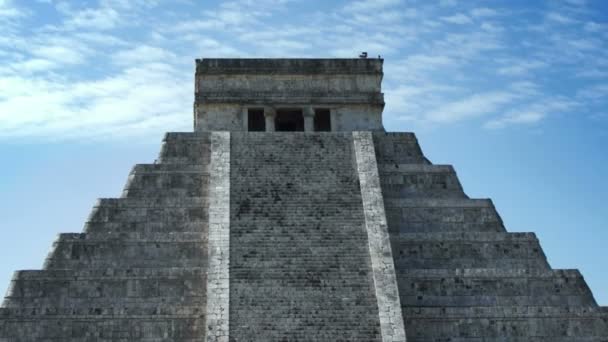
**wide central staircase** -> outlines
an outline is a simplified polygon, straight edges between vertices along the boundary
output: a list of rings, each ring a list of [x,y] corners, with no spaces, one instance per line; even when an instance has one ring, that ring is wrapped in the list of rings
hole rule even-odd
[[[256,133],[232,133],[231,152],[230,285],[230,338],[235,341],[380,341],[380,330],[377,305],[371,272],[369,251],[360,191],[354,158],[352,134]]]

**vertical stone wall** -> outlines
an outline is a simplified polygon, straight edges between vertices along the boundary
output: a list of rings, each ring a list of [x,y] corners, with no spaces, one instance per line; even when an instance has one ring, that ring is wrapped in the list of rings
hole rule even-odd
[[[211,137],[210,173],[209,190],[209,240],[208,244],[209,252],[209,261],[207,283],[207,305],[206,340],[210,342],[229,342],[229,274],[230,252],[230,132],[212,132]]]
[[[406,338],[396,277],[387,223],[374,148],[374,144],[371,132],[353,132],[354,147],[356,158],[356,162],[360,183],[367,234],[377,301],[382,335],[382,340],[388,342],[405,341]]]

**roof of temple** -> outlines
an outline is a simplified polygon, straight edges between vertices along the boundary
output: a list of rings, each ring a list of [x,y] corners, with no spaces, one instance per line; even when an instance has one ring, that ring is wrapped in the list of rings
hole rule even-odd
[[[261,59],[245,58],[206,58],[196,60],[196,73],[199,74],[307,74],[376,74],[383,75],[382,71],[383,59],[367,58],[357,58],[353,59],[337,58],[321,58],[301,59],[283,58],[271,59],[265,58]]]

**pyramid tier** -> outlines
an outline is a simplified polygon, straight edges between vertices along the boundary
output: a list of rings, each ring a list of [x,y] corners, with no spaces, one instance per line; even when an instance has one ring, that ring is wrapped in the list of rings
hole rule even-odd
[[[412,269],[401,271],[398,278],[399,289],[402,305],[416,307],[452,307],[485,306],[592,306],[596,305],[592,295],[580,272],[576,270],[504,269],[483,269]]]
[[[45,269],[109,268],[107,267],[124,268],[151,267],[205,267],[207,258],[206,238],[201,233],[177,233],[173,234],[96,234],[92,236],[85,234],[61,234],[55,243],[45,262]]]
[[[206,277],[205,268],[185,267],[180,268],[110,269],[64,270],[23,271],[15,273],[2,307],[17,308],[58,307],[80,307],[84,306],[111,307],[118,305],[128,308],[140,306],[150,308],[160,304],[193,307],[204,307],[206,295],[205,291]]]
[[[533,268],[548,269],[548,265],[538,241],[534,234],[530,233],[476,233],[409,233],[395,234],[391,236],[391,241],[395,266],[398,271],[412,269],[475,268]]]
[[[485,199],[400,199],[386,198],[385,203],[387,221],[390,233],[407,233],[426,232],[430,233],[441,232],[505,232],[503,223],[491,200]]]
[[[404,308],[403,312],[408,333],[408,341],[418,342],[455,341],[469,342],[478,341],[502,342],[511,341],[521,342],[540,341],[551,341],[570,342],[591,341],[595,342],[606,341],[608,334],[608,311],[601,308],[522,306],[499,306],[497,307],[470,307],[422,308],[412,307]]]
[[[39,312],[33,312],[29,310],[22,312],[11,309],[0,308],[0,340],[15,342],[24,342],[39,341],[43,342],[68,341],[101,341],[114,342],[143,341],[147,342],[172,341],[194,342],[199,340],[204,334],[204,314],[190,310],[178,310],[166,312],[159,310],[149,310],[149,312],[124,314],[118,310],[112,311],[95,308],[78,309],[75,314],[68,309],[58,310],[43,315]]]
[[[446,165],[404,164],[379,164],[378,167],[382,188],[382,192],[385,198],[467,198],[452,166]]]

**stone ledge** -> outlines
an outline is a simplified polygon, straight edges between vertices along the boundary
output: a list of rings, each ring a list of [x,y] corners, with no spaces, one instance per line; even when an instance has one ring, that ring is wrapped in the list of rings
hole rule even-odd
[[[606,318],[606,311],[598,307],[569,307],[551,306],[547,307],[543,306],[518,306],[514,307],[439,307],[433,308],[411,307],[403,307],[404,315],[410,319],[419,319],[456,318],[478,318],[482,319],[503,318],[509,319],[509,318],[521,320],[527,318],[550,318],[554,317],[575,318]]]
[[[202,140],[210,144],[210,132],[166,132],[163,138],[163,142],[174,140]]]
[[[387,198],[385,201],[385,207],[424,208],[432,208],[436,207],[445,208],[495,208],[491,199],[448,198],[430,198],[408,199]]]
[[[391,164],[385,163],[383,164],[378,164],[379,172],[383,173],[456,173],[452,165],[416,164]],[[384,175],[380,175],[381,180]]]
[[[148,243],[161,242],[165,243],[170,242],[205,242],[206,238],[203,234],[196,232],[144,233],[117,233],[111,232],[103,233],[59,233],[57,240],[58,243],[65,242],[110,242],[133,243]]]
[[[174,197],[162,198],[99,198],[92,208],[100,207],[109,208],[154,208],[158,207],[169,208],[185,208],[194,207],[198,208],[208,203],[208,197]]]
[[[16,318],[26,317],[34,320],[38,320],[51,317],[58,318],[72,319],[76,318],[80,319],[85,318],[94,319],[94,320],[111,318],[130,319],[146,319],[144,318],[155,319],[188,318],[202,318],[204,314],[200,307],[159,307],[151,309],[147,308],[142,309],[140,313],[135,310],[125,310],[121,307],[111,308],[97,308],[93,307],[89,308],[53,307],[43,309],[39,309],[25,308],[21,309],[17,308],[0,308],[0,319],[18,320]]]
[[[209,174],[208,169],[208,164],[175,164],[159,163],[157,164],[136,164],[132,169],[130,173],[131,175],[136,174],[175,174],[190,173],[205,174]]]
[[[342,93],[338,94],[332,93],[290,93],[268,92],[259,93],[247,92],[206,92],[195,94],[195,99],[196,103],[245,103],[251,105],[266,105],[274,103],[285,105],[309,105],[313,103],[316,105],[358,104],[384,106],[384,93]]]
[[[447,243],[457,241],[471,241],[486,242],[501,241],[528,242],[530,241],[537,242],[538,240],[535,233],[519,233],[497,232],[459,232],[455,233],[449,232],[433,232],[431,233],[401,233],[397,235],[392,235],[390,239],[396,242],[411,241],[438,241]]]
[[[413,269],[401,270],[398,275],[399,278],[409,278],[413,277],[428,278],[468,277],[471,278],[519,278],[523,277],[530,278],[550,278],[557,277],[578,278],[582,276],[578,269],[557,269],[553,270],[535,269],[517,269],[489,268],[485,269],[481,268],[474,268],[472,269]]]
[[[180,278],[186,276],[203,276],[207,273],[206,268],[200,267],[171,267],[167,268],[139,268],[119,269],[115,268],[97,269],[63,270],[22,270],[14,272],[13,280],[58,280],[62,279],[73,280],[104,279],[142,279],[156,278],[169,279]]]
[[[254,74],[272,74],[276,75],[283,74],[325,74],[329,75],[344,74],[368,74],[383,75],[382,71],[383,59],[369,58],[344,59],[334,58],[312,58],[308,59],[298,58],[266,58],[260,59],[207,58],[196,60],[196,75],[231,75]]]

